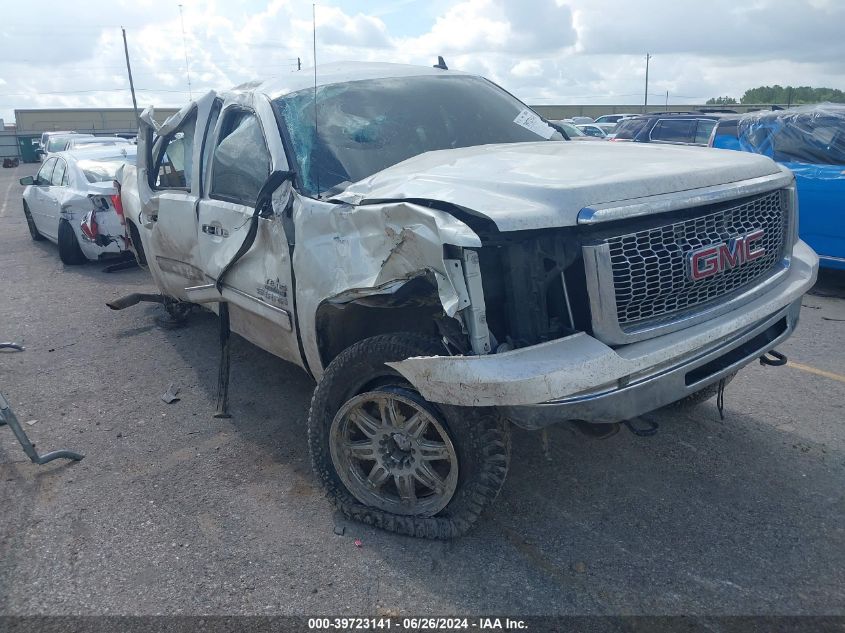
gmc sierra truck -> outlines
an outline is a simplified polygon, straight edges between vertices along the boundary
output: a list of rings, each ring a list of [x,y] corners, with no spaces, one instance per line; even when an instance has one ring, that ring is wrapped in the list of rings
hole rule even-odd
[[[818,257],[797,236],[796,193],[792,174],[762,156],[692,147],[611,143],[574,143],[514,97],[484,78],[444,69],[370,63],[330,65],[201,97],[157,127],[149,110],[141,118],[137,166],[122,175],[122,204],[128,235],[140,261],[147,265],[170,313],[198,303],[220,314],[232,331],[309,373],[317,383],[306,424],[313,467],[330,499],[349,517],[396,532],[430,538],[450,538],[464,533],[499,492],[509,467],[509,425],[538,430],[558,422],[612,425],[677,401],[696,402],[715,394],[742,367],[770,351],[794,332],[803,295],[815,282]]]

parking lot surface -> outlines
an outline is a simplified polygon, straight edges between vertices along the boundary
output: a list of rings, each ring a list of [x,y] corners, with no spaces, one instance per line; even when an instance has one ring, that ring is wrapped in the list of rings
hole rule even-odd
[[[342,614],[395,615],[446,614],[845,614],[845,274],[825,275],[807,298],[797,334],[779,349],[793,361],[783,369],[749,365],[726,390],[724,422],[712,401],[684,414],[665,409],[645,417],[661,424],[658,435],[646,439],[623,431],[606,440],[587,439],[565,424],[551,429],[549,460],[544,457],[540,434],[514,431],[512,468],[501,497],[466,537],[450,542],[429,542],[389,534],[337,518],[311,475],[304,424],[313,384],[302,372],[236,337],[232,355],[231,420],[214,419],[218,355],[216,316],[194,313],[187,328],[165,331],[154,322],[161,309],[152,303],[113,313],[104,303],[127,293],[156,290],[147,272],[137,269],[105,274],[102,263],[67,268],[60,262],[55,244],[30,240],[21,207],[20,177],[36,172],[36,164],[0,170],[0,340],[24,343],[25,353],[0,353],[0,387],[40,451],[68,448],[87,455],[81,463],[30,464],[8,427],[0,427],[0,614]],[[172,383],[179,391],[180,401],[166,405],[160,398]]]

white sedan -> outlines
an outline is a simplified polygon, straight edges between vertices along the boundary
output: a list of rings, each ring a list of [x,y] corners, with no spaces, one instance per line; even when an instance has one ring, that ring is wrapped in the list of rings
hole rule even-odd
[[[606,138],[607,134],[601,126],[597,124],[576,124],[575,126],[585,134],[592,137],[602,139]]]
[[[118,255],[128,250],[119,195],[113,183],[120,167],[126,163],[135,164],[136,145],[127,144],[119,146],[91,148],[77,151],[61,152],[45,161],[37,175],[20,179],[20,184],[27,186],[23,193],[23,209],[33,241],[47,238],[57,244],[62,262],[70,266],[110,255]]]

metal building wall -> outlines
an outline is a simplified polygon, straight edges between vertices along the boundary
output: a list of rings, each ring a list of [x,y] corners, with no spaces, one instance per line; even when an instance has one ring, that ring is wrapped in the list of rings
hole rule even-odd
[[[15,110],[16,130],[18,134],[31,134],[57,130],[71,130],[99,134],[122,133],[131,133],[137,131],[137,124],[135,120],[134,111],[130,108],[81,108],[75,109],[66,108],[62,109],[27,109]],[[162,108],[155,110],[155,119],[162,123],[167,117],[176,112],[178,108]]]
[[[16,133],[13,131],[5,131],[0,128],[0,161],[4,158],[14,158],[19,156],[18,142]]]

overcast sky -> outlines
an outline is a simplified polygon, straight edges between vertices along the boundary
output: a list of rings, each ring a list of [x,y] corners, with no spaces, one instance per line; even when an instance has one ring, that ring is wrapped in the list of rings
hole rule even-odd
[[[667,90],[672,103],[695,103],[720,94],[739,98],[745,89],[767,84],[827,86],[845,90],[845,0],[639,0],[635,2],[619,0],[327,0],[316,5],[318,63],[343,60],[391,61],[430,65],[442,54],[451,68],[484,74],[530,104],[575,103],[642,103],[646,52],[651,52],[649,101],[661,104]],[[14,108],[131,106],[120,27],[126,27],[139,105],[179,106],[188,100],[186,48],[194,97],[207,90],[231,87],[248,79],[295,72],[297,56],[306,67],[312,64],[312,3],[295,0],[230,0],[218,2],[183,1],[186,47],[183,42],[178,3],[159,0],[124,0],[29,3],[21,0],[4,4],[0,26],[0,117],[11,123]]]

